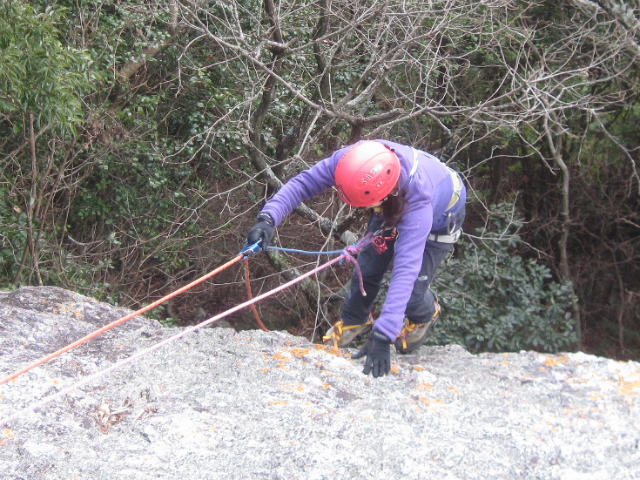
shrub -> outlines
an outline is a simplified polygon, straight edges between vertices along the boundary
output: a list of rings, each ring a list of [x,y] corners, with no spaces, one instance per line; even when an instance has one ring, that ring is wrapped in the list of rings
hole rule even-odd
[[[576,336],[571,315],[572,289],[570,284],[554,281],[549,268],[534,259],[528,259],[518,254],[517,247],[522,243],[517,234],[518,222],[497,219],[489,226],[478,231],[476,236],[469,236],[459,244],[464,254],[452,258],[439,270],[433,289],[438,295],[443,311],[441,321],[429,337],[429,344],[461,344],[471,351],[515,351],[529,349],[552,352],[569,349],[575,345]],[[499,236],[492,232],[502,232]]]

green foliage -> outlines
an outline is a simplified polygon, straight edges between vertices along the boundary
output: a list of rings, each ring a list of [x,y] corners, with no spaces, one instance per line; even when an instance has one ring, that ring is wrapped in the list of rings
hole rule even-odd
[[[24,1],[9,1],[0,4],[0,127],[0,154],[3,158],[0,179],[2,190],[0,233],[0,283],[21,282],[25,273],[31,279],[35,269],[39,280],[48,280],[52,260],[60,255],[55,222],[45,216],[55,201],[55,194],[61,194],[64,182],[73,183],[72,177],[81,171],[81,161],[71,161],[72,153],[66,150],[66,142],[74,142],[86,114],[84,99],[103,77],[93,66],[93,61],[86,50],[70,45],[60,29],[66,12],[62,9],[48,6],[40,8]],[[33,133],[29,130],[33,118]],[[68,166],[74,172],[67,175]]]
[[[47,127],[55,132],[72,133],[83,118],[84,110],[80,95],[88,90],[93,83],[99,80],[98,75],[91,68],[91,58],[86,52],[65,44],[57,26],[62,11],[48,8],[39,14],[28,2],[12,1],[0,4],[0,99],[0,110],[10,118],[17,114],[16,121],[12,122],[13,134],[19,134],[25,129],[20,117],[28,112],[35,114],[37,128]]]
[[[571,315],[572,289],[569,284],[554,282],[547,266],[519,256],[516,249],[521,241],[517,235],[518,221],[497,218],[488,227],[477,232],[477,240],[470,246],[468,241],[462,243],[464,256],[451,258],[439,271],[434,289],[438,292],[443,309],[442,319],[428,340],[434,344],[458,343],[473,352],[484,351],[514,351],[530,349],[551,352],[575,348],[576,338]]]
[[[26,242],[26,216],[22,210],[14,203],[14,196],[10,196],[7,185],[0,183],[0,285],[10,285],[16,273],[16,267],[19,263],[21,253],[24,249]]]
[[[89,224],[100,230],[101,235],[112,246],[126,249],[131,244],[137,242],[140,254],[162,265],[163,270],[170,272],[182,268],[187,259],[184,253],[189,243],[184,239],[198,231],[197,224],[188,223],[167,239],[167,233],[175,227],[172,222],[187,210],[190,200],[177,186],[189,181],[191,171],[185,167],[179,168],[164,164],[158,156],[151,153],[143,154],[139,151],[137,156],[126,158],[111,157],[101,163],[77,196],[74,208],[69,220],[69,229],[84,236],[83,226]],[[141,143],[134,146],[142,147]]]
[[[127,0],[15,0],[0,2],[0,235],[0,284],[35,281],[35,269],[45,283],[58,284],[115,302],[120,295],[138,303],[236,250],[243,222],[266,195],[261,174],[249,163],[257,151],[282,180],[356,136],[385,136],[429,150],[460,165],[473,188],[472,208],[499,200],[517,201],[528,221],[521,234],[553,263],[560,224],[553,163],[543,134],[543,116],[552,112],[551,124],[563,126],[559,146],[571,173],[570,256],[583,306],[593,297],[578,285],[590,277],[607,302],[618,297],[603,286],[619,285],[608,257],[619,258],[625,293],[637,291],[637,165],[634,148],[638,143],[638,68],[629,52],[608,48],[623,37],[602,11],[595,18],[548,1],[512,2],[507,10],[489,2],[383,2],[378,5],[338,2],[325,10],[320,2],[278,1],[276,19],[269,17],[261,0],[186,2],[135,2]],[[553,281],[548,268],[521,256],[517,235],[490,239],[485,231],[481,242],[470,235],[437,281],[446,312],[435,337],[466,344],[470,349],[562,349],[573,344],[568,311],[571,288]],[[632,305],[626,306],[625,332],[639,324]],[[31,156],[28,127],[31,113],[35,121],[36,155]],[[615,252],[600,247],[602,241],[619,246]],[[559,102],[549,107],[536,104],[545,98]],[[275,49],[279,29],[286,47]],[[602,305],[592,307],[600,322]],[[612,330],[620,324],[609,314]],[[267,70],[279,75],[275,85]],[[483,216],[475,210],[473,222]]]

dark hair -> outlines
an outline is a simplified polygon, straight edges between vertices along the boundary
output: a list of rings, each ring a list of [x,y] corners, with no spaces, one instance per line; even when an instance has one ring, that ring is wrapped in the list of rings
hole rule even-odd
[[[381,205],[382,215],[386,226],[392,227],[396,227],[401,218],[404,210],[406,193],[403,189],[398,194],[387,197]]]

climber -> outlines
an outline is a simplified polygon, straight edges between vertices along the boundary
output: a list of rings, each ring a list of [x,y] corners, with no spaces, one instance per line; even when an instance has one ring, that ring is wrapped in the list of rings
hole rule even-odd
[[[369,207],[371,211],[367,231],[376,233],[387,240],[385,248],[371,243],[358,254],[358,261],[366,296],[362,295],[356,270],[341,311],[341,317],[323,338],[324,342],[339,347],[347,347],[357,338],[370,333],[367,343],[352,358],[366,357],[363,373],[379,377],[390,372],[390,345],[394,343],[397,353],[409,353],[422,345],[438,318],[440,308],[430,288],[437,268],[450,253],[461,234],[465,213],[466,189],[458,173],[430,154],[412,147],[385,140],[365,140],[340,149],[288,181],[264,206],[247,236],[247,245],[261,241],[261,248],[265,250],[274,237],[275,229],[298,204],[334,185],[341,200],[354,207]],[[374,323],[370,313],[384,274],[393,260],[388,292],[379,316]]]

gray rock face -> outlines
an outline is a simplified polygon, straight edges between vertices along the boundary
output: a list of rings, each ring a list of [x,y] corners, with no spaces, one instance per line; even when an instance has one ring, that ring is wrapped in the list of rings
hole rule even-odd
[[[414,355],[393,356],[393,374],[378,380],[361,374],[361,362],[350,360],[348,352],[332,351],[285,333],[208,328],[194,332],[102,376],[94,374],[180,332],[139,317],[0,387],[0,480],[79,479],[431,479],[640,479],[640,363],[615,361],[583,354],[549,355],[532,352],[472,355],[457,346],[422,348]],[[0,295],[0,374],[4,376],[128,313],[62,289],[29,287]],[[54,395],[92,375],[93,380],[65,395]],[[54,398],[35,412],[29,408],[44,398]]]

